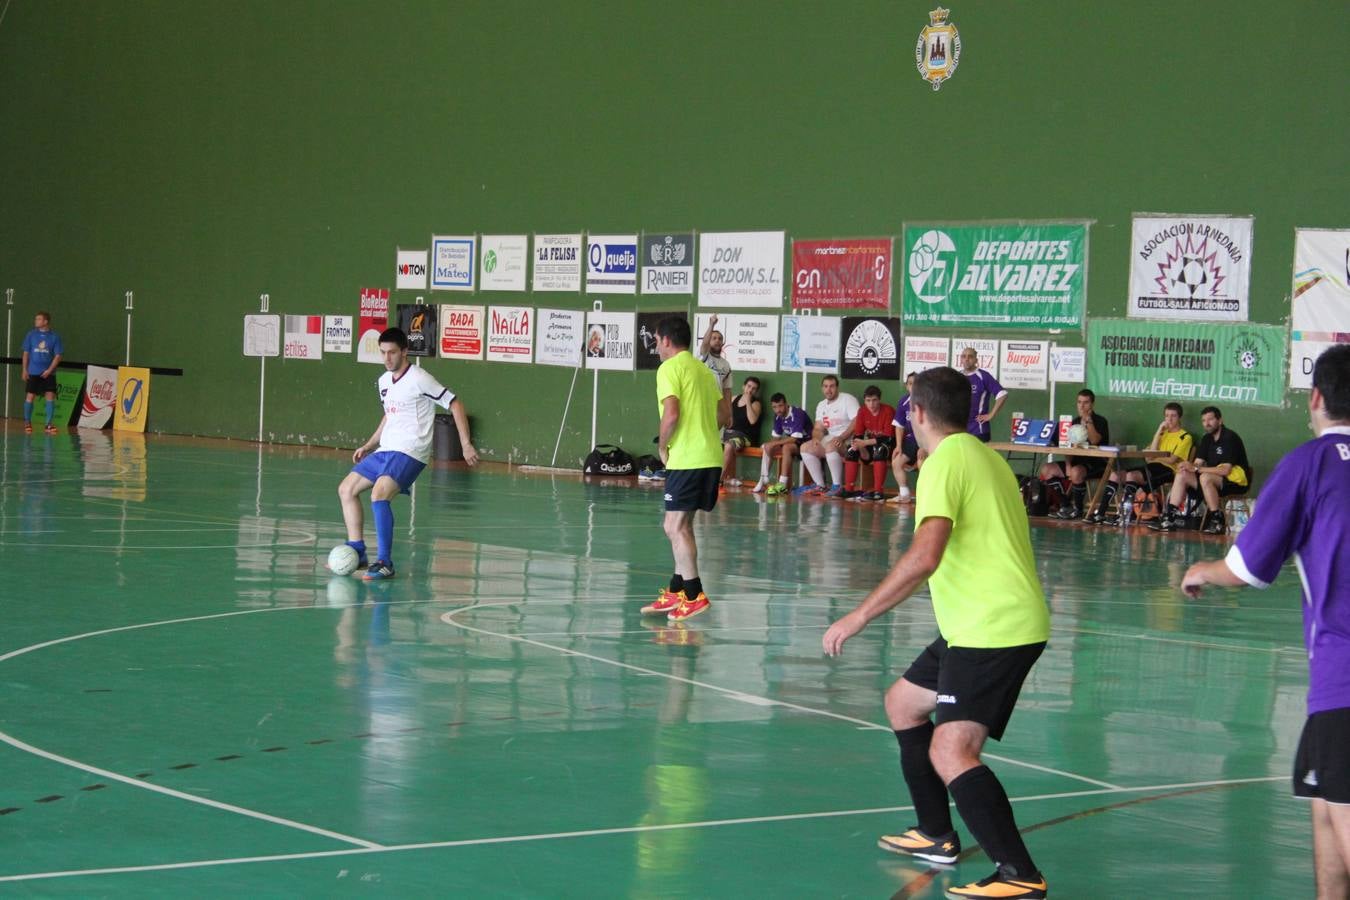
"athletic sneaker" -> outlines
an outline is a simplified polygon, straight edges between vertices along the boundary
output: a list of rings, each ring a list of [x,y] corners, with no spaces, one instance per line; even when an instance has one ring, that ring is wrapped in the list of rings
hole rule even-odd
[[[767,486],[766,481],[760,480],[752,487],[751,492],[754,493],[764,493]]]
[[[901,495],[897,494],[886,499],[885,502],[888,504],[900,504],[902,501]]]
[[[47,425],[44,429],[45,434],[50,435],[55,435],[59,432],[57,426],[53,425]]]
[[[843,500],[858,500],[864,498],[864,492],[846,489],[840,490],[835,493],[828,494],[828,496],[837,496]]]
[[[1164,514],[1146,526],[1151,530],[1161,532],[1168,532],[1176,530],[1180,528],[1182,521],[1180,517],[1175,515]]]
[[[25,434],[32,434],[33,428],[30,422],[25,422],[24,426],[24,430]]]
[[[824,492],[824,488],[816,484],[811,484],[807,485],[802,485],[792,490],[793,495],[800,495],[822,493]]]
[[[1201,529],[1203,533],[1210,535],[1223,535],[1227,531],[1224,513],[1220,512],[1207,514],[1207,521]]]
[[[681,603],[687,601],[687,596],[683,590],[673,593],[666,589],[662,589],[654,602],[641,609],[641,615],[667,615],[680,606]]]
[[[823,491],[823,496],[830,498],[840,498],[845,493],[840,485],[833,485],[827,490]]]
[[[709,609],[710,603],[705,593],[701,592],[692,600],[688,599],[681,590],[682,600],[678,606],[668,614],[668,620],[672,622],[681,622],[700,614]]]
[[[395,574],[394,568],[390,562],[379,560],[370,565],[363,578],[368,581],[393,578]]]
[[[883,493],[879,491],[872,491],[865,494],[865,499],[872,502],[878,502],[883,501],[884,497]]]
[[[781,482],[776,482],[767,487],[766,492],[768,495],[775,496],[781,495],[787,493],[788,490],[787,485]]]
[[[900,854],[905,854],[939,864],[948,865],[955,863],[961,851],[959,838],[954,831],[936,838],[930,837],[916,826],[899,835],[883,835],[878,840],[878,845],[881,849]]]
[[[949,888],[946,893],[949,898],[1000,898],[1000,900],[1044,900],[1048,895],[1048,887],[1043,877],[1038,874],[1035,878],[1027,879],[1015,877],[1006,866],[1001,866],[992,875],[980,881],[960,887]]]

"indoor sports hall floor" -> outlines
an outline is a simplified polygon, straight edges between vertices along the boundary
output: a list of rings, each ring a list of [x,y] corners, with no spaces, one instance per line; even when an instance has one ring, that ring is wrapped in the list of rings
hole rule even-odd
[[[853,641],[836,662],[820,654],[825,625],[855,604],[908,541],[913,520],[894,506],[728,495],[697,529],[713,608],[683,629],[643,620],[637,612],[671,570],[654,486],[587,485],[574,476],[444,466],[424,472],[413,499],[396,500],[398,579],[375,585],[327,575],[323,557],[343,537],[335,487],[350,465],[340,451],[92,432],[25,436],[9,422],[0,461],[0,894],[5,896],[928,897],[988,874],[992,864],[973,847],[954,870],[933,870],[877,850],[875,837],[912,824],[880,693],[936,631],[929,602],[918,596]],[[1053,639],[1027,684],[1006,740],[990,750],[1055,897],[1295,897],[1313,894],[1307,808],[1288,797],[1287,773],[1302,719],[1305,672],[1297,578],[1291,569],[1268,592],[1218,592],[1188,603],[1173,587],[1189,561],[1223,552],[1226,541],[1044,523],[1031,532],[1053,613]]]

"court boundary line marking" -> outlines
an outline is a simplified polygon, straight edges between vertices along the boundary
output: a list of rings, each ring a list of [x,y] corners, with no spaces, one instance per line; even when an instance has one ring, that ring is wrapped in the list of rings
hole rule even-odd
[[[623,826],[572,831],[411,843],[321,851],[224,858],[129,866],[0,875],[0,883],[61,878],[177,870],[218,866],[291,861],[374,854],[428,850],[680,830],[896,813],[912,810],[912,805],[824,811],[646,825]],[[1287,775],[1248,778],[1049,793],[1010,798],[1010,802],[1019,803],[1093,796],[1233,785],[1259,784],[1287,780]]]
[[[0,741],[26,753],[110,780],[176,799],[286,827],[370,849],[381,848],[380,844],[294,820],[187,793],[127,776],[48,751],[25,742],[0,729]],[[0,663],[42,649],[87,638],[166,625],[194,622],[285,610],[300,610],[317,608],[294,606],[240,610],[110,628],[51,640],[15,650],[0,655]]]
[[[752,694],[742,691],[651,669],[620,661],[531,639],[471,626],[457,620],[456,616],[480,609],[502,608],[519,604],[495,602],[474,604],[444,613],[440,617],[441,621],[463,630],[523,643],[563,654],[582,658],[715,691],[737,700],[759,706],[776,706],[843,721],[872,730],[893,731],[887,726],[839,713]],[[984,753],[988,758],[1076,780],[1110,789],[1120,789],[1119,785],[1085,776],[989,753]]]

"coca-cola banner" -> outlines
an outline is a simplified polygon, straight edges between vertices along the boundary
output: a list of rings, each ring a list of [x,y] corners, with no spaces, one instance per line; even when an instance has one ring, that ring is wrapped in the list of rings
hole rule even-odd
[[[486,353],[487,360],[517,363],[530,363],[533,351],[534,323],[534,310],[529,307],[495,307],[489,307]]]
[[[891,238],[835,240],[793,240],[792,245],[793,274],[792,291],[792,305],[795,309],[818,308],[860,308],[889,309],[893,242]]]
[[[78,423],[79,427],[99,429],[106,427],[112,416],[117,384],[117,369],[92,366],[87,366],[87,382]]]
[[[1006,340],[1001,342],[1001,361],[998,377],[1002,386],[1011,389],[1022,389],[1045,390],[1048,385],[1048,341]]]

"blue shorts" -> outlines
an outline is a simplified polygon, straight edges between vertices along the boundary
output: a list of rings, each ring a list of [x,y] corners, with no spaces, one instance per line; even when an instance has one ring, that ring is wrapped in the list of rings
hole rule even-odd
[[[352,471],[368,479],[373,483],[383,476],[389,476],[397,482],[402,493],[408,493],[411,486],[424,468],[425,464],[406,454],[399,451],[378,451],[366,456],[353,467]]]

